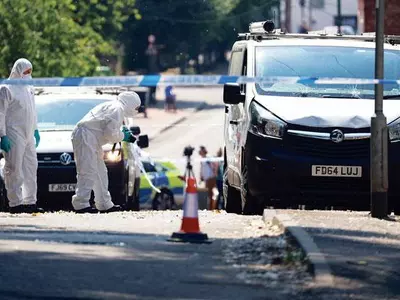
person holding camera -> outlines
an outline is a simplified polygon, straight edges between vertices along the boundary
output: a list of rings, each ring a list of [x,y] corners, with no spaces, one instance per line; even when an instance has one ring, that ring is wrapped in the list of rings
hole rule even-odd
[[[217,186],[217,170],[218,166],[214,163],[210,161],[206,160],[208,151],[207,150],[204,146],[200,146],[199,153],[199,154],[203,159],[203,161],[201,161],[200,180],[204,182],[206,186],[208,194],[209,204],[209,210],[214,210],[218,207],[216,207],[217,202],[215,198],[214,200],[214,195],[213,191]]]
[[[103,159],[103,151],[102,146],[109,143],[114,144],[123,141],[134,143],[136,139],[127,127],[121,127],[125,118],[133,117],[138,111],[141,101],[137,93],[133,92],[121,92],[114,101],[107,101],[98,105],[88,112],[78,123],[75,127],[72,133],[72,141],[77,173],[77,186],[75,195],[72,198],[72,205],[76,213],[90,213],[119,211],[123,209],[112,202],[111,196],[108,190],[108,173],[107,168]],[[94,191],[95,203],[96,209],[90,206],[90,199],[92,189]]]

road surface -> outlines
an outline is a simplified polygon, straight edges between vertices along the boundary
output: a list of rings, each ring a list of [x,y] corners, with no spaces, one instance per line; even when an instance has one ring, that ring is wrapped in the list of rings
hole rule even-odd
[[[183,172],[187,161],[183,155],[183,151],[186,146],[190,145],[195,148],[192,158],[195,173],[198,177],[199,169],[199,162],[197,161],[200,157],[198,154],[199,146],[204,145],[208,150],[210,156],[215,156],[218,149],[223,147],[224,117],[224,106],[222,100],[222,89],[218,88],[202,89],[185,89],[180,90],[180,97],[184,97],[188,98],[195,97],[202,101],[206,101],[207,105],[203,110],[193,114],[183,122],[178,124],[172,128],[159,135],[150,142],[149,148],[145,149],[151,156],[155,158],[170,159],[176,162],[177,165]]]
[[[121,212],[108,214],[86,215],[79,215],[72,213],[50,213],[34,215],[12,215],[0,212],[0,299],[230,299],[291,299],[298,294],[297,286],[309,278],[304,267],[272,265],[271,261],[282,261],[287,257],[285,240],[277,229],[265,225],[259,217],[240,216],[213,212],[200,212],[200,224],[202,231],[208,234],[212,244],[192,244],[172,243],[167,241],[171,234],[180,228],[182,211],[168,211],[164,212]],[[264,235],[270,236],[265,238],[259,238]]]

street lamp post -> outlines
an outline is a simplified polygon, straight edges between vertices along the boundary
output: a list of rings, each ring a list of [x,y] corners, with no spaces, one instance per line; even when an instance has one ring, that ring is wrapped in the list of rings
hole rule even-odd
[[[375,218],[385,218],[388,214],[387,200],[388,180],[388,133],[386,117],[383,112],[383,84],[375,84],[375,113],[371,120],[371,168],[370,172],[371,178],[371,216]],[[376,0],[376,40],[375,63],[375,79],[384,79],[384,10],[385,0]]]
[[[341,0],[337,0],[337,20],[338,34],[341,34],[342,33],[341,29],[342,23],[341,4]]]

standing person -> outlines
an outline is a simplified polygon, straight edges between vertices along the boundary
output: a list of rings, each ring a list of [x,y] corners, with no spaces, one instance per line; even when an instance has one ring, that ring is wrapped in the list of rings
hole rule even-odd
[[[218,161],[217,163],[218,167],[217,172],[216,183],[218,191],[217,206],[218,209],[224,209],[223,194],[223,161]],[[216,156],[219,158],[222,158],[222,148],[219,148],[219,149]]]
[[[107,169],[103,157],[103,151],[102,146],[109,143],[113,144],[123,141],[134,143],[136,139],[127,128],[123,127],[121,132],[121,127],[125,118],[132,117],[136,114],[141,103],[140,99],[137,93],[133,92],[123,92],[118,95],[116,100],[112,101],[107,101],[96,106],[79,121],[72,134],[72,141],[76,164],[77,172],[77,186],[76,193],[72,198],[72,205],[76,213],[90,213],[119,211],[123,209],[112,202],[111,196],[108,190],[108,180]],[[89,203],[92,189],[94,192],[96,208],[92,208]]]
[[[158,75],[159,71],[159,66],[158,62],[159,56],[158,46],[155,44],[155,40],[156,40],[155,36],[151,34],[151,35],[148,36],[148,46],[145,52],[145,56],[146,54],[148,58],[148,65],[147,74],[150,75]],[[154,105],[157,101],[156,100],[156,88],[155,86],[151,86],[150,88],[149,86],[150,92],[150,104]]]
[[[216,200],[214,199],[213,190],[216,186],[216,174],[217,172],[215,164],[209,161],[202,161],[201,164],[201,173],[200,177],[201,181],[204,181],[208,192],[209,210],[213,210],[216,209]],[[208,158],[207,157],[207,150],[204,146],[200,146],[199,155],[204,159]]]
[[[165,89],[165,111],[169,111],[171,108],[176,114],[176,96],[174,92],[173,91],[173,87],[171,86],[167,86]]]
[[[33,86],[27,85],[9,85],[0,87],[0,136],[1,138],[0,147],[5,153],[5,161],[4,174],[10,213],[28,213],[43,212],[43,209],[37,207],[37,170],[38,164],[36,150],[35,148],[39,145],[40,137],[37,125],[37,115],[36,111]],[[30,61],[24,58],[20,58],[14,64],[9,79],[32,79],[32,65]]]

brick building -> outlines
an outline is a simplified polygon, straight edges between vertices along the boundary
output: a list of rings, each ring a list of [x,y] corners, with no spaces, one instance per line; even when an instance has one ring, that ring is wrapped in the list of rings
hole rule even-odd
[[[376,0],[358,0],[358,27],[360,32],[375,32],[375,4]],[[400,35],[400,0],[385,0],[385,23],[384,34],[391,34]]]

